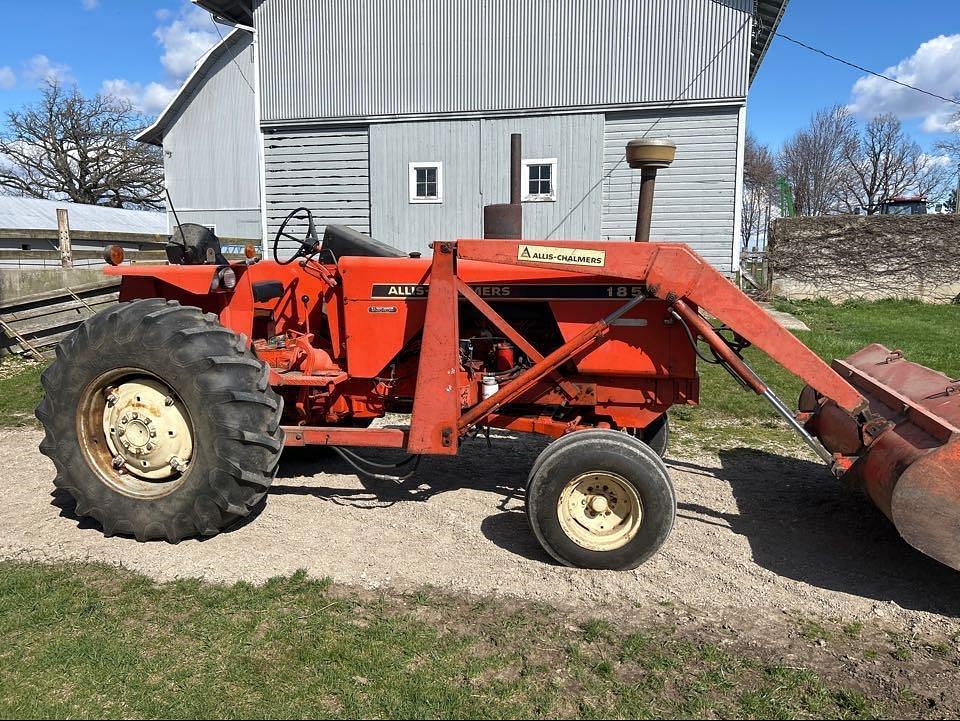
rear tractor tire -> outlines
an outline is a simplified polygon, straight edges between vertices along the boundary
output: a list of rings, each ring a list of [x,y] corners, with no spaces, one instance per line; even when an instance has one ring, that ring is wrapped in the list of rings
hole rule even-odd
[[[564,565],[593,569],[626,570],[636,568],[658,551],[670,534],[676,517],[676,501],[673,487],[663,460],[648,446],[633,436],[613,430],[592,429],[572,433],[550,444],[536,460],[529,477],[526,504],[528,519],[539,542],[551,556]]]
[[[76,501],[76,515],[96,519],[106,535],[131,534],[141,541],[164,539],[173,543],[189,537],[214,535],[249,513],[263,499],[272,482],[283,445],[280,423],[283,402],[268,385],[268,367],[248,349],[243,338],[219,324],[216,317],[165,299],[146,299],[124,304],[93,316],[58,346],[56,360],[41,376],[45,395],[36,412],[47,433],[39,448],[56,465],[55,485]]]

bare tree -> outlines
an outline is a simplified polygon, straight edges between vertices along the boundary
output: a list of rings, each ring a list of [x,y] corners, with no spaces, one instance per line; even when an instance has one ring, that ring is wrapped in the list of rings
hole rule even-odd
[[[126,102],[109,96],[83,97],[76,88],[66,92],[57,82],[50,82],[44,89],[38,103],[7,113],[6,126],[0,133],[0,188],[17,195],[49,199],[66,199],[79,203],[124,207],[162,207],[163,181],[162,158],[159,149],[135,141],[135,136],[144,124],[144,118]]]
[[[815,216],[835,211],[837,207],[837,190],[845,168],[844,143],[854,123],[853,117],[847,109],[839,105],[818,112],[813,116],[808,127],[799,131],[785,143],[778,158],[779,171],[788,179],[793,189],[795,212],[799,215]]]
[[[955,131],[951,135],[937,143],[937,149],[944,153],[949,155],[960,163],[960,110],[952,116],[951,124]]]
[[[869,216],[880,212],[883,204],[895,197],[911,194],[940,199],[945,191],[946,172],[943,166],[932,160],[920,147],[906,135],[899,119],[891,114],[881,114],[872,119],[861,132],[854,126],[848,127],[843,146],[843,154],[846,164],[839,186],[841,204],[849,212],[861,207]]]
[[[746,138],[744,158],[744,181],[741,232],[742,248],[747,249],[752,238],[761,236],[768,221],[777,179],[777,172],[775,158],[767,146],[760,143],[749,133]]]

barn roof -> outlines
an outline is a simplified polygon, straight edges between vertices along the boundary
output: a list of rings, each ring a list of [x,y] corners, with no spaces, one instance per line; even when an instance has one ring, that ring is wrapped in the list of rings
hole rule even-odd
[[[196,89],[202,84],[221,57],[230,49],[238,43],[250,40],[250,32],[236,28],[199,60],[191,74],[168,105],[157,118],[154,123],[139,134],[136,139],[142,142],[158,146],[162,145],[164,134],[169,126],[189,101]]]
[[[191,0],[196,4],[207,11],[232,23],[253,26],[253,0]]]
[[[241,40],[250,38],[248,32],[236,27],[224,40],[213,48],[198,63],[193,72],[171,102],[152,125],[138,136],[138,140],[158,146],[162,145],[163,136],[167,128],[187,102],[196,88],[201,85],[210,70],[225,51]],[[788,4],[789,0],[755,0],[754,31],[751,44],[750,81],[754,78],[768,50]],[[197,5],[224,21],[250,28],[253,24],[253,0],[191,0]]]
[[[758,0],[754,17],[754,37],[751,47],[751,59],[750,76],[752,82],[767,52],[788,4],[789,0]]]
[[[163,212],[122,209],[68,202],[8,196],[0,196],[0,229],[25,230],[57,230],[57,208],[67,208],[71,230],[80,231],[149,234],[166,234],[168,230],[167,214]]]

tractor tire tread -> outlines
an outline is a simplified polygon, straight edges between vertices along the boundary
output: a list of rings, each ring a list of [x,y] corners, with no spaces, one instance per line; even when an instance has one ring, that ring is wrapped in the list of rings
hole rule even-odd
[[[197,535],[212,536],[249,513],[262,501],[273,480],[283,446],[283,432],[279,427],[283,401],[269,386],[269,368],[248,349],[244,338],[221,325],[216,316],[177,302],[156,298],[128,302],[89,318],[57,347],[57,359],[40,377],[45,394],[35,413],[46,430],[39,449],[53,461],[57,471],[54,485],[75,499],[77,516],[88,516],[100,523],[105,535],[132,534],[138,541],[163,540],[173,543]],[[76,400],[82,388],[102,372],[102,356],[141,357],[147,352],[155,354],[161,367],[180,379],[178,391],[193,419],[195,435],[194,457],[184,483],[166,496],[146,501],[132,499],[106,486],[91,469],[76,439]],[[167,381],[161,371],[156,376]]]

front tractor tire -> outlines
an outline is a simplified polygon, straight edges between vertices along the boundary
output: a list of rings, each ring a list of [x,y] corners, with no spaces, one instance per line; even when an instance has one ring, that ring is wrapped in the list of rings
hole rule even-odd
[[[624,570],[636,568],[658,551],[670,534],[676,517],[676,497],[666,467],[658,454],[638,438],[615,430],[591,429],[572,433],[547,446],[535,462],[528,479],[526,505],[529,522],[539,542],[552,557],[564,565],[593,569]]]
[[[284,442],[280,422],[283,402],[268,385],[268,367],[254,356],[241,336],[219,324],[217,317],[163,298],[129,302],[91,317],[57,347],[57,359],[41,376],[45,395],[36,412],[47,433],[39,448],[56,466],[55,485],[76,501],[76,514],[97,520],[106,535],[128,534],[140,541],[163,539],[173,543],[189,537],[214,535],[249,513],[263,499],[273,479]]]

